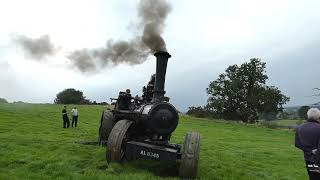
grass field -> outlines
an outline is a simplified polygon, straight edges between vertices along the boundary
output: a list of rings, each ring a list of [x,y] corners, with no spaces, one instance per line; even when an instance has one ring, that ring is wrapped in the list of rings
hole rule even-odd
[[[276,120],[273,122],[275,122],[279,125],[287,126],[294,125],[292,126],[296,125],[298,125],[296,124],[302,120]]]
[[[92,145],[82,145],[76,141],[96,141],[101,112],[105,108],[101,106],[78,106],[79,116],[78,128],[62,129],[61,106],[54,105],[6,104],[0,106],[0,179],[129,179],[177,179],[176,172],[162,164],[146,162],[130,162],[123,165],[117,164],[108,165],[105,159],[105,148]],[[181,117],[179,125],[172,138],[174,143],[182,143],[186,132],[191,131],[200,131],[202,138],[198,179],[254,180],[258,179],[279,180],[302,180],[307,179],[302,153],[295,148],[293,144],[294,132],[286,130],[277,130],[247,125],[187,117]]]

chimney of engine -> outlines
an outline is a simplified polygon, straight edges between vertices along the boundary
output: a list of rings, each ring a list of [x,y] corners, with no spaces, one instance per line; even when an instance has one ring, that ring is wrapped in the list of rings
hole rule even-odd
[[[156,61],[156,70],[155,81],[154,92],[152,102],[161,102],[163,99],[165,93],[164,88],[165,84],[165,80],[167,65],[168,60],[171,56],[168,52],[160,51],[158,52],[157,52],[153,55],[157,58]]]

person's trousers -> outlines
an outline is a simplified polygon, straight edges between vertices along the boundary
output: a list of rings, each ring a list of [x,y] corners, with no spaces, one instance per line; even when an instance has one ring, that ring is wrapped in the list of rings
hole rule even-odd
[[[309,177],[310,180],[320,180],[320,172],[315,172],[313,169],[315,168],[311,168],[309,167],[314,166],[314,163],[312,162],[306,161],[306,167]]]
[[[69,118],[67,117],[63,117],[63,128],[69,128],[70,124]]]
[[[77,127],[77,124],[78,116],[73,116],[72,123],[72,127]]]

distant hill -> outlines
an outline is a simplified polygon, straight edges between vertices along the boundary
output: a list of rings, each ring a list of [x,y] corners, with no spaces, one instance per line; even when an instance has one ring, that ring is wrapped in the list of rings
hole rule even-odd
[[[284,107],[284,111],[287,112],[297,112],[301,106],[287,106],[289,107]]]
[[[300,107],[305,106],[303,105],[299,106],[292,106],[284,107],[284,111],[289,112],[294,112],[298,111]],[[315,103],[306,105],[307,106],[308,106],[320,109],[320,102]]]

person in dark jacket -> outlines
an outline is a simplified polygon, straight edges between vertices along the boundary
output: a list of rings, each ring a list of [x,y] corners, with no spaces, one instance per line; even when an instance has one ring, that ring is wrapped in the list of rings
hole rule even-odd
[[[319,148],[320,136],[320,122],[319,124],[320,116],[320,110],[316,108],[312,108],[308,110],[307,115],[308,119],[307,120],[304,124],[300,126],[296,129],[295,140],[295,146],[303,151],[304,155],[304,159],[306,163],[306,167],[309,177],[310,180],[320,180],[320,170],[319,166],[320,160],[320,152]]]
[[[65,105],[62,111],[63,126],[63,128],[69,128],[70,124],[70,123],[67,113],[67,108]]]

